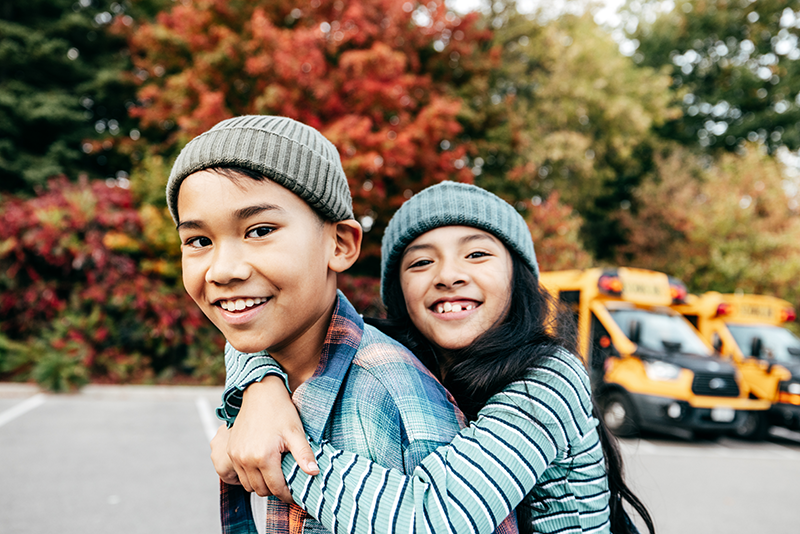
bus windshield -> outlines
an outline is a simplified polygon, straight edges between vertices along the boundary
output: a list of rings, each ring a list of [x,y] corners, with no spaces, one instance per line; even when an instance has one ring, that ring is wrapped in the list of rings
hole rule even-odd
[[[745,355],[751,355],[753,339],[760,338],[762,343],[761,356],[782,363],[800,363],[800,340],[788,330],[782,327],[770,325],[748,325],[727,323],[727,326],[739,347]]]
[[[614,320],[624,333],[630,337],[638,321],[639,337],[638,341],[631,339],[642,347],[653,351],[662,352],[668,351],[707,356],[711,356],[711,352],[687,322],[679,315],[673,315],[666,312],[659,312],[640,309],[619,309],[609,311]]]

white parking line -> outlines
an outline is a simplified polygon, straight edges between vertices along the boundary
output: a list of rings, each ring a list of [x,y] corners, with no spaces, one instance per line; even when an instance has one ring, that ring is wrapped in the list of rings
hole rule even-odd
[[[46,395],[42,393],[39,393],[15,405],[9,409],[1,413],[0,414],[0,427],[22,415],[34,409],[42,404],[46,401]]]
[[[196,397],[196,405],[204,431],[209,441],[211,441],[216,434],[218,425],[212,414],[213,412],[208,400],[202,397]]]

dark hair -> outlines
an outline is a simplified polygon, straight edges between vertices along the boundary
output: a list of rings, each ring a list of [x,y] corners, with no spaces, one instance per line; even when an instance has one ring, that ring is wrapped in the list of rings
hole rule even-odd
[[[513,266],[512,288],[506,317],[466,347],[448,355],[449,367],[445,370],[435,347],[423,337],[410,320],[399,283],[387,284],[384,300],[387,304],[387,319],[370,319],[369,322],[404,344],[420,359],[454,396],[460,407],[469,420],[475,420],[478,412],[490,398],[511,383],[524,377],[531,366],[560,349],[565,349],[577,355],[576,325],[571,312],[558,302],[540,286],[538,279],[524,262],[511,251]],[[597,428],[604,454],[610,493],[610,511],[611,531],[617,534],[637,532],[624,512],[622,500],[626,500],[642,518],[651,534],[655,532],[652,520],[645,506],[624,483],[622,460],[616,439],[608,432],[595,404],[592,411],[599,423]],[[527,497],[516,509],[520,534],[533,533],[531,501]]]
[[[252,179],[259,182],[266,181],[270,181],[270,178],[258,171],[244,167],[234,166],[215,166],[202,169],[227,178],[237,185],[239,180],[244,177]],[[320,225],[324,225],[327,219],[312,206],[310,206]],[[277,184],[284,188],[285,186]]]

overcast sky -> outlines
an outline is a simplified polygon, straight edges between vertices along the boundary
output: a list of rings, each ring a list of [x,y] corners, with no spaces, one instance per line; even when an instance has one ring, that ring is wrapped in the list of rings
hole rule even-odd
[[[567,4],[582,8],[589,4],[591,0],[518,0],[517,3],[520,12],[531,12],[539,6],[555,14],[563,11],[568,7]],[[595,0],[594,3],[601,6],[599,10],[595,15],[596,21],[601,24],[612,23],[618,20],[615,14],[618,8],[624,4],[625,0]],[[481,0],[447,0],[447,4],[451,6],[456,10],[460,12],[465,12],[474,10],[481,6],[484,2]]]

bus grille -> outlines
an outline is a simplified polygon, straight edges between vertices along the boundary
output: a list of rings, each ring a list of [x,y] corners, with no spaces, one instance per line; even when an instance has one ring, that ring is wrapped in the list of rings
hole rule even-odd
[[[726,397],[738,397],[740,392],[738,385],[733,375],[723,375],[712,373],[695,373],[694,379],[692,385],[692,392],[696,395]]]

